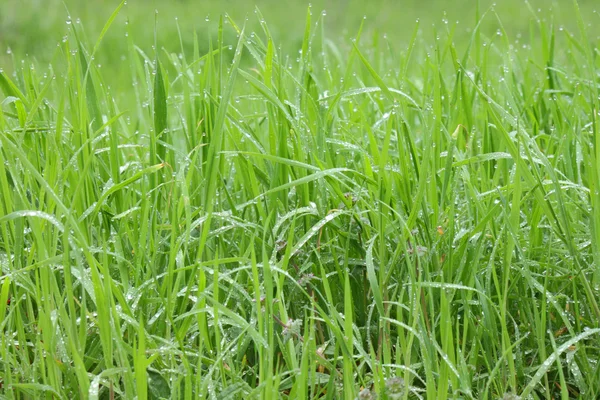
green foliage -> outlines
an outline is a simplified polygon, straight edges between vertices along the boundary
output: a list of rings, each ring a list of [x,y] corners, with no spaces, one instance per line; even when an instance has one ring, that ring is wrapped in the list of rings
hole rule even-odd
[[[600,307],[600,164],[598,62],[589,2],[536,11],[534,3],[515,14],[516,2],[507,1],[495,8],[474,7],[460,24],[444,21],[429,26],[437,14],[386,37],[374,28],[378,21],[362,20],[362,1],[348,8],[347,22],[322,14],[309,10],[300,22],[297,3],[277,18],[273,9],[255,10],[256,20],[213,15],[200,30],[179,4],[139,21],[149,11],[141,2],[129,1],[97,15],[64,25],[34,26],[35,12],[21,17],[36,35],[48,28],[61,42],[53,54],[34,48],[42,63],[16,58],[28,50],[13,36],[14,54],[3,57],[0,85],[0,389],[1,398],[131,398],[398,399],[597,398],[600,394]],[[175,36],[162,17],[181,11]],[[76,12],[93,11],[101,2],[73,6]],[[353,38],[334,33],[350,25]],[[440,3],[433,1],[410,10],[422,10]]]

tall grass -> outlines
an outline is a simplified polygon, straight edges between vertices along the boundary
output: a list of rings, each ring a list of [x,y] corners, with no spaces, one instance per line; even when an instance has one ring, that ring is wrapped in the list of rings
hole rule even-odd
[[[160,43],[160,14],[154,26],[154,50],[148,53],[136,46],[130,34],[123,39],[128,52],[117,68],[130,76],[116,84],[94,60],[121,6],[109,18],[96,41],[88,41],[80,23],[72,22],[49,67],[17,61],[14,74],[1,73],[0,142],[0,394],[7,399],[52,398],[249,398],[398,399],[595,398],[599,396],[600,160],[597,43],[587,35],[587,21],[573,4],[577,32],[560,28],[531,9],[530,36],[513,38],[502,28],[490,36],[482,28],[491,23],[503,26],[493,9],[478,10],[467,42],[454,43],[457,25],[438,24],[430,41],[427,28],[416,24],[408,48],[356,28],[356,38],[347,43],[328,36],[323,26],[328,16],[307,11],[303,40],[299,49],[281,48],[258,9],[256,33],[224,15],[202,44],[193,33],[193,52],[185,47],[183,30],[178,43]]]

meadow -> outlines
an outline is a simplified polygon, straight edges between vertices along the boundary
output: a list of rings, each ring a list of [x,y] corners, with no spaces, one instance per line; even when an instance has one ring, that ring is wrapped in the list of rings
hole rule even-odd
[[[7,0],[0,5],[0,399],[595,399],[600,397],[600,166],[599,18],[593,1],[455,1],[361,1],[273,2],[103,1]]]

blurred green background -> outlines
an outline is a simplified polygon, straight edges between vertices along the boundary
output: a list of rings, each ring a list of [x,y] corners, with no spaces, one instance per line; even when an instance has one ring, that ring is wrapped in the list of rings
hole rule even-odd
[[[408,41],[418,18],[424,36],[435,35],[434,31],[455,30],[454,40],[460,43],[475,25],[477,9],[489,12],[482,27],[485,34],[493,36],[500,27],[499,19],[512,40],[520,36],[527,40],[532,17],[550,19],[549,14],[562,20],[552,21],[557,27],[564,25],[576,31],[573,4],[572,0],[530,0],[499,0],[490,12],[493,1],[487,0],[314,0],[312,4],[313,19],[317,19],[323,11],[327,35],[332,39],[346,40],[355,35],[364,17],[366,37],[374,37],[372,33],[399,44]],[[174,52],[180,50],[178,25],[184,48],[192,48],[194,30],[196,31],[201,45],[206,45],[209,31],[215,34],[219,16],[227,12],[240,25],[248,18],[247,25],[250,30],[258,30],[258,19],[254,14],[255,6],[261,10],[277,42],[283,46],[295,46],[300,42],[303,34],[308,1],[258,0],[254,1],[238,0],[201,1],[185,0],[129,0],[105,38],[103,46],[98,56],[100,61],[109,65],[117,65],[127,47],[125,36],[128,29],[135,43],[145,50],[149,50],[154,40],[155,9],[158,13],[159,46]],[[67,33],[67,20],[83,22],[89,43],[93,43],[109,16],[118,4],[119,0],[1,0],[0,5],[0,65],[8,69],[14,62],[28,55],[43,63],[51,61],[63,36]],[[595,11],[598,2],[594,0],[580,0],[579,5],[591,32],[595,36],[600,19]]]

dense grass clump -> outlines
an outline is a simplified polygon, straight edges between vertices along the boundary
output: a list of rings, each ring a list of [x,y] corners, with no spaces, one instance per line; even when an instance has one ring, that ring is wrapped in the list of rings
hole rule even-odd
[[[455,44],[456,24],[435,24],[433,36],[417,22],[406,46],[380,36],[358,33],[351,42],[329,37],[323,27],[326,16],[308,12],[301,48],[279,47],[260,12],[256,11],[259,30],[252,32],[225,15],[201,44],[193,33],[191,43],[159,43],[160,31],[155,29],[155,50],[137,48],[131,36],[123,37],[126,54],[110,66],[97,65],[103,38],[122,6],[110,17],[94,43],[87,40],[81,24],[72,21],[49,66],[19,61],[0,74],[0,395],[8,399],[127,398],[400,399],[597,398],[600,394],[600,161],[598,49],[575,3],[571,32],[531,13],[530,35],[511,36],[491,9],[483,12]],[[484,34],[489,23],[500,27],[491,35]]]

